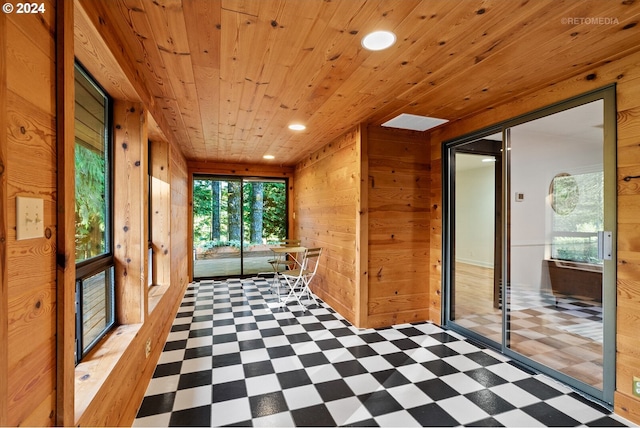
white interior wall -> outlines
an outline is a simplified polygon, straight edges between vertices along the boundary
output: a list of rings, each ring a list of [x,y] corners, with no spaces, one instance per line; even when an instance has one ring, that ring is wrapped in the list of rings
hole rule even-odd
[[[478,162],[479,167],[456,171],[456,240],[455,253],[456,261],[486,267],[494,267],[495,213],[495,163],[484,163]],[[456,156],[474,157],[478,158],[478,155],[459,154]]]
[[[546,271],[542,269],[544,261],[549,256],[548,251],[551,241],[551,209],[548,192],[551,182],[558,173],[577,174],[602,170],[602,140],[597,144],[587,140],[570,136],[551,135],[529,129],[515,127],[511,129],[510,172],[511,191],[509,196],[511,203],[511,286],[538,289],[547,282]],[[523,202],[515,202],[515,193],[524,193]]]

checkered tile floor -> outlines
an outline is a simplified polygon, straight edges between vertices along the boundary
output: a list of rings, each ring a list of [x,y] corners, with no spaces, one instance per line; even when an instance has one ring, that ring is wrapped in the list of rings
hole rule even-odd
[[[193,283],[188,288],[133,426],[505,426],[627,426],[628,422],[544,376],[523,371],[499,353],[478,347],[459,336],[428,323],[398,325],[391,328],[358,330],[323,302],[306,310],[294,304],[281,308],[266,279],[254,279]]]

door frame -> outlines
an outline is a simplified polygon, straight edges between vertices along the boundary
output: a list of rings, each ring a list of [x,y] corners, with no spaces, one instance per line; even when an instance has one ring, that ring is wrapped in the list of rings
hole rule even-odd
[[[190,191],[190,202],[189,222],[190,226],[189,237],[189,251],[192,255],[194,249],[193,198],[193,184],[195,179],[214,179],[220,181],[233,181],[240,182],[241,191],[240,202],[241,212],[240,227],[241,241],[244,242],[244,229],[245,227],[243,219],[244,195],[244,185],[246,181],[283,182],[285,187],[285,231],[286,237],[288,237],[290,224],[289,219],[290,200],[289,181],[289,177],[274,177],[251,175],[235,175],[221,174],[202,172],[195,172],[190,174],[190,181],[189,185]],[[193,255],[190,257],[189,270],[189,276],[191,281],[198,280],[218,280],[228,278],[227,276],[213,276],[195,277],[195,261]],[[240,245],[240,273],[233,277],[244,278],[251,277],[257,275],[252,273],[244,274],[244,244]]]
[[[442,283],[442,308],[441,325],[498,350],[505,355],[541,373],[547,374],[570,386],[587,394],[606,405],[612,405],[614,396],[616,364],[615,358],[616,312],[616,291],[617,197],[617,145],[616,96],[615,83],[519,116],[459,137],[445,141],[442,145],[443,224],[442,243],[443,254]],[[520,124],[601,99],[603,102],[604,130],[603,135],[604,199],[605,220],[604,229],[613,232],[612,246],[612,260],[606,260],[603,272],[603,389],[600,390],[535,361],[506,347],[507,341],[507,312],[502,307],[502,343],[497,343],[471,330],[464,328],[451,320],[451,307],[453,303],[452,282],[454,270],[454,259],[455,233],[453,226],[455,215],[455,189],[453,185],[455,169],[455,148],[490,135],[502,133],[502,141],[503,153],[507,153],[502,162],[502,194],[496,194],[496,199],[502,202],[501,248],[501,271],[498,276],[502,278],[509,278],[509,212],[510,204],[508,144],[509,140],[508,130]],[[502,281],[502,296],[506,296],[507,281]]]

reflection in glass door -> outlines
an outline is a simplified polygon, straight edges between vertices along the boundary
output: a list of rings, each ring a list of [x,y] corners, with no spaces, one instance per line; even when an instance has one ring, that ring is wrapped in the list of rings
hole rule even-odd
[[[516,125],[508,129],[508,198],[506,202],[509,211],[508,234],[508,255],[510,264],[506,306],[506,348],[521,355],[533,366],[540,365],[557,371],[561,376],[576,380],[593,395],[600,396],[605,388],[605,330],[603,302],[610,297],[603,295],[605,271],[616,267],[611,264],[615,217],[605,212],[605,184],[603,119],[604,101],[600,99],[577,107]]]
[[[448,172],[443,191],[445,203],[443,281],[445,285],[445,326],[499,349],[508,356],[605,402],[612,403],[615,386],[615,239],[616,216],[615,109],[614,90],[607,88],[513,120],[472,136],[446,143],[444,149],[444,170]]]
[[[286,184],[284,180],[273,180],[242,178],[222,178],[211,176],[194,176],[193,186],[193,278],[217,278],[248,275],[272,271],[268,260],[273,257],[269,248],[286,237]]]
[[[450,151],[454,166],[450,191],[453,202],[452,224],[451,292],[450,319],[475,334],[494,342],[498,346],[502,340],[501,273],[501,246],[499,237],[501,230],[501,209],[500,188],[502,184],[502,169],[501,164],[502,134],[498,133],[460,144]]]

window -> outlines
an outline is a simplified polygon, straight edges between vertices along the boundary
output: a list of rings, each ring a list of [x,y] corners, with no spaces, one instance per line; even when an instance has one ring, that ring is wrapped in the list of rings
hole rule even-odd
[[[554,259],[595,264],[602,264],[602,260],[598,258],[598,247],[597,232],[603,230],[604,218],[603,206],[600,202],[603,198],[604,176],[602,171],[570,175],[566,173],[561,173],[555,176],[550,185],[549,194],[551,198],[552,218],[551,257]]]
[[[75,187],[76,295],[76,362],[77,364],[115,324],[115,303],[111,216],[111,181],[112,161],[110,135],[110,100],[106,94],[89,76],[80,66],[76,64],[75,81]]]

